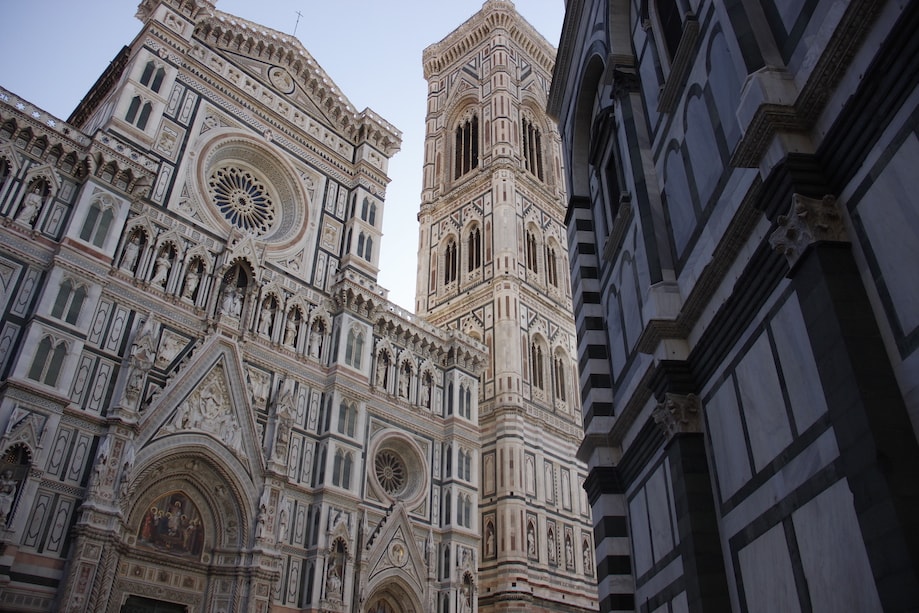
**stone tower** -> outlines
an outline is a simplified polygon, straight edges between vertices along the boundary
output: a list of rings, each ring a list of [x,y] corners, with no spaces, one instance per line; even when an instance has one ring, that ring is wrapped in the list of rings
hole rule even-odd
[[[472,467],[479,484],[479,516],[471,527],[481,534],[478,597],[479,611],[577,611],[596,610],[595,566],[588,504],[583,492],[584,466],[574,458],[582,435],[577,389],[576,344],[567,261],[564,188],[561,173],[560,139],[545,110],[556,50],[517,13],[511,1],[488,0],[477,14],[423,53],[424,75],[429,85],[416,299],[417,314],[437,325],[463,331],[488,346],[490,360],[480,381],[479,424],[481,432],[480,466]],[[455,410],[462,416],[470,404],[468,393],[458,390]],[[454,457],[459,480],[470,478],[468,461]],[[459,577],[441,576],[441,580],[457,582]]]

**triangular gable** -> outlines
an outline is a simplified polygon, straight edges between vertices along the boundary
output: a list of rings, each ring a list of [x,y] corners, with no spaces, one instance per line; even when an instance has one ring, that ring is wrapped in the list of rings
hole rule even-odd
[[[236,52],[224,51],[235,63],[257,78],[265,85],[289,99],[306,114],[322,120],[328,125],[334,125],[334,119],[322,109],[304,88],[301,81],[292,77],[287,70],[272,63],[258,58],[253,58]]]
[[[381,533],[375,536],[368,559],[369,563],[368,585],[371,585],[396,574],[409,582],[419,593],[423,593],[427,572],[427,568],[423,554],[418,547],[408,514],[403,505],[397,503],[390,514],[385,520]]]
[[[17,406],[10,415],[5,435],[0,439],[0,452],[4,451],[10,447],[19,443],[25,444],[33,455],[38,449],[46,420],[45,416],[21,407]]]
[[[355,120],[359,113],[297,38],[218,10],[211,18],[202,20],[197,26],[197,35],[207,41],[208,45],[219,50],[241,66],[245,66],[255,76],[278,92],[292,97],[309,113],[314,113],[339,129],[349,137],[355,137],[359,122]]]
[[[137,440],[140,449],[152,442],[175,436],[193,434],[207,436],[231,452],[246,469],[250,476],[259,468],[264,468],[264,460],[257,428],[247,394],[244,370],[233,345],[220,337],[214,337],[197,350],[176,378],[164,388],[146,411],[140,423],[141,430]]]

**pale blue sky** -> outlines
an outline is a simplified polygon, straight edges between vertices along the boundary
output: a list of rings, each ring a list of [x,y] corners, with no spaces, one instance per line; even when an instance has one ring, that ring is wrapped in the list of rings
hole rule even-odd
[[[390,162],[391,182],[387,191],[379,280],[390,292],[390,300],[414,312],[418,225],[416,217],[420,200],[426,88],[421,65],[422,49],[439,41],[481,8],[482,0],[425,1],[315,0],[218,0],[217,9],[289,34],[294,30],[298,11],[302,14],[295,35],[358,110],[369,107],[403,132],[402,150]],[[0,85],[64,121],[121,48],[132,41],[141,24],[134,16],[139,2],[128,0],[93,0],[85,3],[68,0],[3,0],[0,23]],[[554,46],[558,44],[564,13],[564,0],[519,0],[514,3],[518,11]]]

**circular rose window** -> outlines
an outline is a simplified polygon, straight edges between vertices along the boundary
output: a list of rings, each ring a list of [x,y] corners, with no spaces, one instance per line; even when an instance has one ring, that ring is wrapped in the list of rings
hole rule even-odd
[[[395,453],[389,450],[385,450],[378,453],[375,459],[375,470],[377,479],[385,491],[392,496],[397,496],[404,488],[406,484],[406,471],[405,466],[401,458]]]
[[[216,128],[207,132],[211,139],[200,149],[194,181],[199,193],[208,205],[203,209],[208,219],[224,232],[241,232],[280,249],[287,248],[301,241],[308,228],[309,195],[305,189],[302,169],[295,168],[281,150],[264,141],[232,130]]]
[[[427,490],[428,471],[423,452],[411,438],[400,432],[391,432],[377,439],[371,447],[372,469],[369,480],[376,493],[383,499],[398,500],[410,505],[418,502]]]
[[[222,167],[215,170],[209,178],[208,189],[217,208],[230,223],[247,232],[262,235],[271,229],[276,216],[276,211],[271,197],[263,182],[250,171],[235,167]]]

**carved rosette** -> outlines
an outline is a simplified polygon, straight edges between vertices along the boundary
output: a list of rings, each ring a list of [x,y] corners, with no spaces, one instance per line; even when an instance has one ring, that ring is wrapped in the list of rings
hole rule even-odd
[[[778,218],[779,228],[770,237],[770,245],[785,256],[791,269],[795,266],[808,247],[817,242],[850,242],[834,196],[828,194],[821,199],[810,198],[794,193],[789,213]]]
[[[678,434],[691,433],[701,433],[701,404],[699,398],[694,394],[683,395],[671,393],[665,393],[665,399],[652,411],[652,416],[668,441]]]

